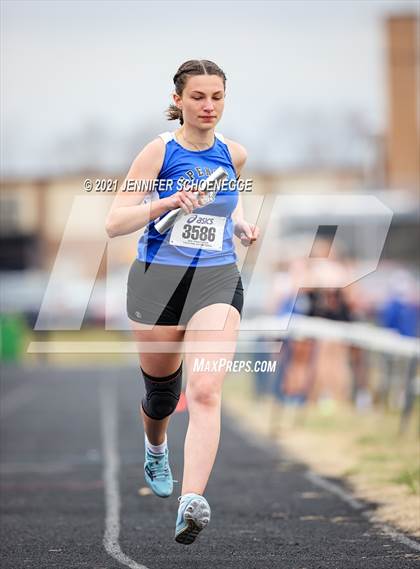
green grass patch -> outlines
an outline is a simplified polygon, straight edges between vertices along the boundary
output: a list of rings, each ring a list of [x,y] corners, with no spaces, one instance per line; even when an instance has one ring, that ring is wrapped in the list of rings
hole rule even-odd
[[[378,440],[378,437],[373,435],[362,435],[362,436],[358,438],[356,442],[361,445],[367,445],[365,446],[373,445],[377,444]]]
[[[378,454],[372,453],[374,454],[368,454],[363,457],[363,460],[365,460],[369,462],[386,462],[389,460],[389,456],[385,454],[381,454],[377,453]]]
[[[408,489],[411,494],[420,494],[420,467],[410,470],[406,470],[402,471],[399,475],[390,479],[391,482],[398,484],[405,485]]]

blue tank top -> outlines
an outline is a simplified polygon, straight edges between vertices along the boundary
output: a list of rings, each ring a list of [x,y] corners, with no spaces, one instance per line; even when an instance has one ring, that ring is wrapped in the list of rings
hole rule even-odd
[[[205,179],[220,166],[227,172],[228,178],[222,189],[218,191],[214,201],[197,209],[189,216],[184,216],[181,227],[178,223],[162,235],[155,229],[154,224],[165,216],[149,222],[138,242],[138,260],[150,263],[200,267],[222,265],[236,262],[237,258],[234,248],[233,237],[233,222],[231,215],[238,203],[238,194],[235,171],[229,151],[222,134],[216,133],[213,147],[202,151],[192,151],[184,148],[176,141],[174,133],[167,132],[159,135],[165,141],[165,154],[163,164],[158,176],[158,180],[172,180],[172,186],[155,192],[152,199],[159,199],[167,197],[179,190],[183,182],[195,183]]]

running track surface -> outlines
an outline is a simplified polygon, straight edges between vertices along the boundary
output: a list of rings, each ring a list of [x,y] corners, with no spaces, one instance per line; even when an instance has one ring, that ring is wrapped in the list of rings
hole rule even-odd
[[[192,546],[178,545],[173,538],[180,484],[175,484],[174,494],[166,500],[144,492],[143,465],[143,432],[138,416],[138,406],[143,390],[136,368],[68,368],[3,366],[1,384],[1,565],[3,569],[89,568],[108,569],[127,567],[134,569],[206,569],[210,568],[263,569],[402,569],[420,567],[420,547],[412,540],[396,540],[369,521],[362,511],[373,506],[364,504],[355,507],[324,487],[314,483],[306,468],[248,437],[231,418],[223,414],[221,443],[212,475],[205,494],[212,508],[212,521]],[[172,416],[169,435],[171,465],[175,479],[181,480],[183,444],[188,416],[185,411]]]

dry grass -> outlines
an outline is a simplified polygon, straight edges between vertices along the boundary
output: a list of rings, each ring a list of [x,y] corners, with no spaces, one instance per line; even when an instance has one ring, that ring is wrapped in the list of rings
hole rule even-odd
[[[413,415],[407,430],[403,435],[398,436],[399,415],[374,411],[362,413],[355,411],[351,406],[338,405],[331,401],[317,406],[301,408],[284,407],[269,397],[257,399],[253,391],[252,376],[232,376],[225,381],[224,403],[228,411],[242,419],[246,416],[246,420],[258,433],[278,441],[286,451],[298,460],[307,464],[316,472],[322,475],[343,478],[351,487],[355,496],[378,504],[377,517],[420,538],[420,446],[418,434],[418,409]]]

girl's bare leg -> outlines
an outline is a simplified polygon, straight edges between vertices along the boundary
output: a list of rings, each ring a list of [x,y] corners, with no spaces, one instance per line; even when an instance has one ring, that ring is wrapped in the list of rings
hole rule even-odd
[[[184,449],[184,466],[182,490],[182,494],[193,492],[202,495],[206,487],[217,453],[220,436],[221,408],[222,385],[226,373],[224,369],[213,372],[200,372],[194,371],[194,360],[202,358],[212,366],[212,362],[218,361],[223,357],[227,362],[233,359],[240,320],[239,312],[228,304],[213,304],[198,311],[189,322],[185,334],[184,339],[186,346],[185,361],[187,373],[187,382],[186,395],[189,412],[189,422]],[[216,342],[221,347],[229,346],[229,351],[220,353],[188,353],[188,344],[194,345],[195,341],[205,344]],[[224,323],[224,329],[218,330],[210,330],[219,322]]]

